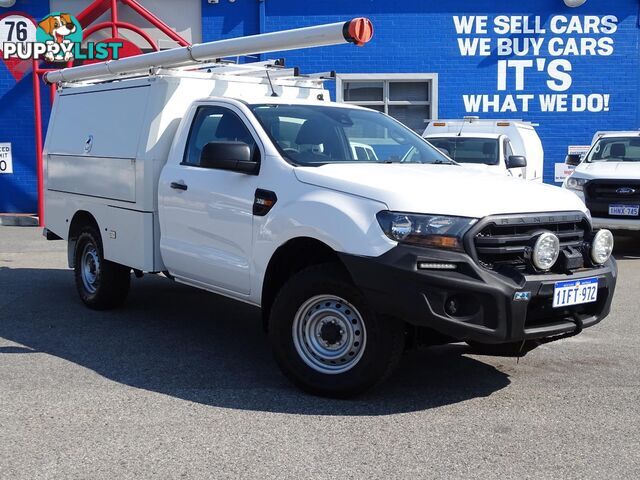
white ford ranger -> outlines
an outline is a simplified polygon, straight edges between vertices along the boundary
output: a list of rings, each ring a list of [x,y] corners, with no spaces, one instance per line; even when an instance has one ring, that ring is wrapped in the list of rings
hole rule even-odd
[[[251,66],[214,66],[207,71],[154,69],[151,74],[98,77],[95,65],[62,70],[46,79],[60,82],[46,141],[46,237],[68,240],[69,261],[81,299],[89,308],[104,309],[121,305],[127,296],[132,272],[164,272],[171,279],[261,307],[276,361],[293,383],[315,394],[344,397],[363,391],[384,379],[397,363],[405,346],[417,343],[468,342],[475,345],[515,345],[517,351],[532,341],[544,342],[573,335],[603,319],[609,312],[617,277],[611,232],[594,230],[584,203],[565,189],[465,170],[403,125],[380,112],[330,102],[320,80],[305,77],[291,78],[276,68],[251,73]],[[155,62],[153,54],[112,62],[108,71],[124,71],[119,62]],[[336,31],[348,41],[349,22]],[[362,146],[375,155],[355,153]],[[195,45],[188,56],[198,57]]]
[[[595,135],[591,148],[583,160],[577,155],[568,155],[567,163],[576,167],[573,174],[564,180],[563,187],[573,191],[585,202],[591,213],[593,224],[598,227],[620,230],[640,231],[640,131],[629,132],[605,132]]]

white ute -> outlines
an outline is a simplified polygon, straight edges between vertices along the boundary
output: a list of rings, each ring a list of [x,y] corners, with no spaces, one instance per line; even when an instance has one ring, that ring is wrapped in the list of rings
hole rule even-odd
[[[621,230],[640,231],[640,131],[621,132],[598,132],[594,137],[591,148],[584,159],[577,155],[568,155],[566,163],[576,167],[573,174],[564,180],[563,187],[573,191],[585,202],[591,213],[593,222],[597,227]]]
[[[567,190],[499,176],[488,176],[483,182],[391,117],[373,110],[332,103],[320,77],[294,76],[295,71],[263,64],[231,65],[206,63],[222,57],[349,42],[364,44],[373,34],[369,20],[359,20],[209,43],[47,73],[46,80],[59,85],[46,140],[46,238],[67,240],[69,259],[81,300],[92,309],[114,308],[124,303],[133,273],[164,273],[170,279],[260,307],[275,357],[285,374],[299,387],[316,394],[342,397],[354,395],[380,382],[394,369],[405,346],[465,341],[480,348],[489,344],[520,355],[539,343],[575,335],[608,315],[616,279],[616,262],[610,258],[613,240],[609,231],[594,231],[583,203]]]
[[[541,141],[532,123],[519,120],[498,120],[480,119],[476,117],[466,117],[462,120],[439,120],[431,122],[424,131],[423,137],[459,164],[481,171],[503,175],[508,175],[523,179],[542,183],[543,176],[544,153]]]

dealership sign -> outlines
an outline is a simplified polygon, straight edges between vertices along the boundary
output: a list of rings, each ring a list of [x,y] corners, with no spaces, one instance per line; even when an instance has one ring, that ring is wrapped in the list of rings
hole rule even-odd
[[[589,57],[597,61],[597,57],[608,57],[614,54],[615,46],[614,35],[618,29],[618,18],[613,15],[568,16],[564,15],[551,16],[548,20],[538,16],[516,16],[500,15],[495,17],[483,16],[453,16],[453,22],[456,33],[459,52],[463,57],[480,57],[490,62],[495,62],[497,73],[496,94],[475,93],[463,95],[465,110],[470,113],[485,112],[505,113],[528,112],[534,108],[542,112],[605,112],[610,110],[610,94],[606,92],[571,92],[574,79],[572,59],[576,57]],[[543,78],[544,93],[531,93],[532,77]],[[507,83],[515,86],[514,93],[507,93]],[[536,92],[541,89],[538,83]]]
[[[0,174],[9,174],[13,173],[12,156],[12,152],[11,143],[0,143]]]

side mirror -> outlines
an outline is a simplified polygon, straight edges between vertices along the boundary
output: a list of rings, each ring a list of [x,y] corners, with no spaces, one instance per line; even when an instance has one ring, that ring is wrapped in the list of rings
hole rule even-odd
[[[519,168],[523,168],[527,166],[527,161],[525,156],[509,156],[507,160],[507,168],[510,169]]]
[[[443,147],[437,147],[438,150],[442,153],[448,157],[450,157],[451,154],[450,154],[449,150]]]
[[[581,162],[581,155],[577,154],[570,154],[566,156],[565,163],[570,166],[578,166]]]
[[[200,166],[204,168],[227,170],[250,174],[257,174],[259,170],[259,163],[252,160],[251,147],[247,144],[243,142],[209,142],[202,150],[200,161]]]

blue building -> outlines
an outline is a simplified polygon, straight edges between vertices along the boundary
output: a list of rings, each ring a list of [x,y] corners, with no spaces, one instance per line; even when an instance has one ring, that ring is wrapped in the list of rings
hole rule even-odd
[[[451,0],[444,2],[425,0],[318,0],[311,2],[279,0],[164,0],[140,2],[191,41],[200,42],[346,20],[362,15],[371,19],[376,30],[373,40],[363,48],[341,46],[268,54],[268,58],[285,57],[289,66],[299,66],[302,72],[337,71],[337,81],[329,86],[335,98],[384,111],[420,131],[433,119],[469,116],[522,119],[537,123],[545,151],[544,181],[554,184],[556,165],[563,162],[569,146],[588,145],[595,131],[640,128],[639,29],[639,2],[635,0]],[[32,86],[30,72],[19,78],[0,60],[0,145],[11,144],[12,173],[0,173],[0,212],[36,212],[37,206]],[[74,15],[92,2],[88,0],[19,0],[9,7],[13,0],[0,0],[0,41],[7,36],[1,18],[17,12],[39,20],[51,11],[68,11]],[[125,20],[144,25],[131,11]],[[162,48],[173,46],[166,39],[158,38]],[[43,99],[46,114],[48,102],[46,94]],[[582,4],[571,8],[565,4]]]

